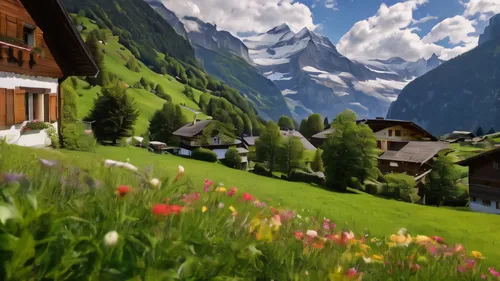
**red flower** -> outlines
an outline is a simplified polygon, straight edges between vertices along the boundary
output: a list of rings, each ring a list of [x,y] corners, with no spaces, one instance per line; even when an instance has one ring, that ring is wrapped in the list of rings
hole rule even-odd
[[[119,197],[123,197],[130,192],[130,188],[128,186],[124,185],[117,187],[117,192]]]
[[[182,209],[182,206],[176,205],[170,205],[169,207],[171,212],[176,213],[174,214],[179,214]]]
[[[158,215],[163,215],[168,216],[170,213],[170,209],[168,205],[164,204],[156,204],[153,208],[153,210],[152,210],[155,215],[160,216]]]
[[[356,277],[357,273],[357,270],[354,268],[350,268],[347,272],[347,277],[351,279],[355,277]]]
[[[444,242],[443,238],[442,238],[438,236],[433,236],[432,239],[436,242],[440,244],[442,244]]]
[[[295,232],[295,236],[298,240],[302,240],[304,236],[304,233],[297,231]]]
[[[254,199],[253,198],[250,194],[245,192],[243,195],[243,199],[246,201],[250,201]]]
[[[190,204],[197,200],[199,200],[199,198],[200,194],[198,193],[193,192],[187,195],[185,193],[184,196],[183,201],[187,203],[188,204]]]

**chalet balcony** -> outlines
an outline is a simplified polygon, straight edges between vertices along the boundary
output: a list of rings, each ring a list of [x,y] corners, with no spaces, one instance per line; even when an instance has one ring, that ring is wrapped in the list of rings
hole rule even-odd
[[[489,186],[478,184],[470,184],[469,188],[469,192],[471,197],[483,198],[487,198],[490,200],[496,201],[500,201],[500,188],[497,188]]]

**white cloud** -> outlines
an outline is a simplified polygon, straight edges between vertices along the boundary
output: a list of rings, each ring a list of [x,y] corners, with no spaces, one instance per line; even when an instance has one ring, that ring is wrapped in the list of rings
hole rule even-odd
[[[299,30],[306,27],[313,31],[316,27],[313,21],[313,15],[309,8],[305,5],[294,0],[188,0],[163,0],[164,5],[175,13],[181,18],[185,16],[194,16],[204,21],[216,24],[221,29],[229,31],[235,34],[239,32],[265,32],[272,28],[286,22],[290,26]],[[325,1],[330,2],[330,0]]]
[[[445,19],[437,24],[423,39],[416,32],[421,30],[413,25],[436,19],[436,17],[428,16],[418,20],[413,19],[413,12],[429,0],[409,0],[389,6],[382,4],[376,14],[368,19],[357,22],[340,40],[336,47],[341,53],[351,58],[386,59],[392,57],[399,57],[411,61],[415,61],[421,58],[429,58],[434,52],[442,59],[449,59],[473,48],[477,45],[477,37],[469,35],[477,30],[472,26],[474,22],[462,16],[457,16]],[[446,48],[435,43],[448,37],[452,48]]]
[[[425,23],[425,22],[438,19],[439,18],[435,16],[431,16],[429,15],[427,16],[422,18],[418,20],[413,19],[412,22],[412,24],[416,25],[418,24]]]
[[[462,43],[468,44],[470,43],[477,42],[478,38],[468,35],[475,32],[476,30],[473,25],[473,22],[460,15],[458,15],[452,18],[448,18],[435,25],[432,29],[422,40],[425,43],[434,43],[446,38],[450,38],[449,39],[450,44],[456,45]]]
[[[465,6],[465,10],[464,15],[469,18],[479,15],[479,19],[484,21],[488,19],[495,14],[500,13],[500,0],[471,0],[467,2],[463,1],[459,2]]]
[[[324,7],[330,9],[337,11],[338,10],[337,5],[338,5],[337,0],[316,0],[311,6],[313,9],[317,7],[317,6],[320,2],[324,1]]]

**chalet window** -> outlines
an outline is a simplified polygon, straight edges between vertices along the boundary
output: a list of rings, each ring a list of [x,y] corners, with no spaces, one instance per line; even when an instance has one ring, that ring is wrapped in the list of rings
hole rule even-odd
[[[399,167],[398,163],[396,162],[390,162],[390,167]]]
[[[489,200],[482,200],[482,205],[490,207],[491,205],[491,201]]]
[[[377,148],[381,149],[382,145],[381,146],[381,141],[377,141]]]
[[[24,43],[28,46],[34,46],[35,44],[35,29],[34,27],[25,25],[24,27],[23,34],[23,39]]]
[[[499,210],[500,210],[500,203],[498,200],[496,203],[496,209]]]
[[[392,133],[393,131],[392,130],[388,130],[388,133],[391,138],[393,134]]]
[[[493,165],[494,169],[497,169],[498,171],[499,167],[499,162],[494,162]]]
[[[401,136],[401,130],[395,130],[395,136],[397,137]]]

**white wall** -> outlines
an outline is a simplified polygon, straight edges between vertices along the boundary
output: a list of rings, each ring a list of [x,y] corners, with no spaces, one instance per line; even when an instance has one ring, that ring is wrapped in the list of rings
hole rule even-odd
[[[217,155],[217,158],[220,159],[225,159],[225,153],[226,153],[228,149],[213,149],[213,153],[214,151]]]
[[[491,201],[491,205],[490,206],[486,206],[482,204],[482,199],[480,198],[476,198],[476,201],[471,201],[470,204],[470,210],[474,212],[478,212],[494,214],[500,214],[500,210],[498,209],[496,209],[496,201]]]
[[[17,87],[43,88],[47,88],[51,90],[51,93],[57,93],[58,82],[56,78],[38,77],[23,75],[12,73],[4,72],[0,72],[0,88],[13,89]]]
[[[191,151],[183,148],[181,148],[179,152],[179,155],[186,156],[191,156]]]

